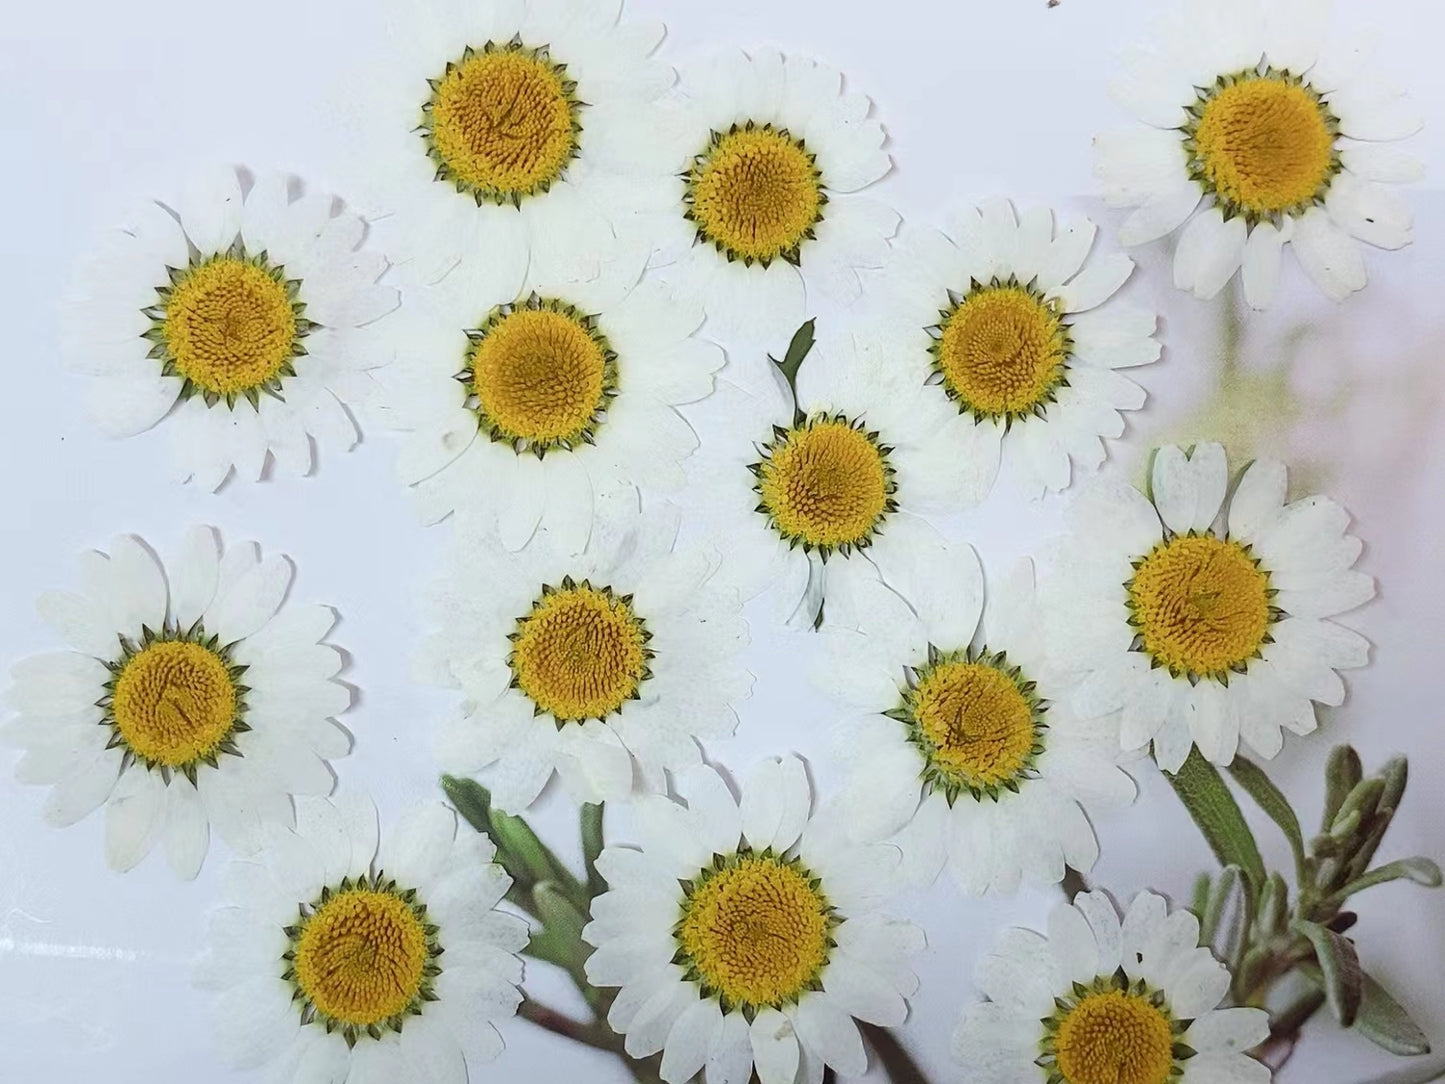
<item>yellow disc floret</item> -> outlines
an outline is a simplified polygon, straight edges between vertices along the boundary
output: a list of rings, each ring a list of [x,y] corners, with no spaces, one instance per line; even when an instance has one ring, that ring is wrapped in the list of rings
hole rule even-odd
[[[1037,751],[1038,703],[1017,668],[1008,668],[1000,656],[983,656],[973,661],[966,656],[941,658],[921,671],[907,698],[906,717],[916,732],[913,736],[926,755],[928,776],[952,793],[963,788],[979,792],[1011,783],[1022,777]]]
[[[1299,213],[1322,198],[1338,166],[1336,143],[1337,123],[1316,92],[1295,77],[1271,71],[1264,75],[1252,73],[1220,80],[1194,109],[1186,130],[1192,171],[1229,211],[1262,220],[1284,213]]]
[[[438,179],[447,179],[480,202],[519,204],[524,197],[547,191],[577,154],[580,126],[576,84],[568,78],[565,66],[550,60],[546,49],[527,48],[519,43],[499,47],[490,43],[480,51],[469,49],[433,83],[433,94],[425,106],[423,127],[431,157],[438,165]]]
[[[1173,1067],[1173,1038],[1170,1019],[1147,998],[1116,989],[1089,993],[1065,1014],[1054,1037],[1057,1070],[1067,1084],[1167,1084]]]
[[[1185,535],[1161,544],[1139,562],[1128,586],[1130,620],[1138,635],[1141,649],[1176,676],[1219,677],[1240,668],[1257,655],[1267,640],[1273,617],[1269,576],[1240,544],[1209,535]]]
[[[542,711],[549,712],[558,723],[605,718],[619,711],[629,699],[636,699],[642,682],[650,675],[649,632],[632,608],[630,598],[566,579],[559,590],[548,588],[512,634],[513,648],[510,659],[515,685]]]
[[[111,687],[110,720],[119,739],[131,754],[148,764],[178,770],[215,757],[237,727],[240,696],[228,664],[215,649],[187,640],[156,640],[129,656],[121,665]]]
[[[686,216],[696,226],[699,238],[729,258],[766,265],[779,258],[793,262],[799,261],[803,244],[813,236],[827,200],[813,153],[785,130],[749,122],[722,133],[714,132],[706,151],[697,157],[687,179]]]
[[[720,997],[726,1006],[777,1007],[793,1001],[814,986],[828,958],[833,921],[830,908],[811,876],[797,864],[768,854],[743,853],[732,857],[719,869],[706,869],[690,885],[676,936],[691,973],[708,994]]]
[[[300,995],[323,1018],[343,1027],[363,1030],[403,1016],[419,1001],[433,953],[425,924],[416,907],[395,892],[365,886],[345,888],[321,902],[295,935],[290,970]]]
[[[306,328],[298,319],[293,290],[278,270],[237,254],[218,255],[174,275],[174,284],[162,293],[164,304],[154,309],[159,353],[166,361],[166,371],[180,377],[209,397],[224,397],[231,403],[238,397],[277,387],[281,377],[290,374],[290,363],[299,354],[298,341]]]
[[[520,307],[507,307],[492,314],[481,329],[469,333],[473,341],[469,354],[469,383],[481,425],[495,440],[540,453],[558,447],[569,448],[589,438],[604,415],[608,399],[616,393],[616,358],[593,321],[565,303],[534,298]]]
[[[941,374],[947,394],[965,411],[980,419],[1021,418],[1042,410],[1064,380],[1070,349],[1068,330],[1054,304],[1019,285],[997,283],[973,289],[945,313],[932,347],[935,369]]]
[[[818,416],[781,433],[753,469],[758,481],[755,488],[761,499],[759,508],[785,539],[824,552],[866,545],[886,515],[893,510],[894,485],[885,447],[871,434],[840,416]]]

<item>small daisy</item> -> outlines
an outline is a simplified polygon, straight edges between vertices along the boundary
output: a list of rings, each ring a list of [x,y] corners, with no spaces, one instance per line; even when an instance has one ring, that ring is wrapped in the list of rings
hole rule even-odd
[[[701,763],[697,742],[729,736],[737,725],[733,705],[750,694],[752,679],[738,658],[749,639],[735,591],[714,584],[717,554],[675,545],[678,523],[675,510],[661,505],[639,515],[635,493],[603,495],[596,529],[586,552],[573,556],[544,529],[526,549],[513,555],[498,549],[489,531],[464,522],[459,527],[447,572],[436,593],[443,628],[430,640],[423,662],[434,681],[462,689],[466,701],[442,734],[439,754],[448,772],[479,775],[500,808],[516,814],[531,804],[556,769],[576,800],[597,802],[624,796],[632,790],[635,760],[647,788],[664,789],[665,775]]]
[[[1135,897],[1121,923],[1114,902],[1103,892],[1083,893],[1051,913],[1046,935],[1019,928],[1009,930],[979,966],[974,981],[987,1000],[967,1006],[953,1038],[953,1053],[972,1084],[1015,1084],[1024,1080],[1052,1084],[1268,1084],[1271,1070],[1246,1052],[1269,1036],[1269,1014],[1257,1008],[1218,1008],[1230,989],[1230,972],[1198,943],[1199,921],[1185,909],[1168,910],[1165,899],[1146,890]]]
[[[839,748],[852,768],[839,801],[851,836],[868,842],[895,836],[910,874],[931,882],[945,862],[966,892],[1013,891],[1024,873],[1043,883],[1058,883],[1067,866],[1087,872],[1098,856],[1098,845],[1085,811],[1125,805],[1134,798],[1134,783],[1119,767],[1116,720],[1081,720],[1065,701],[1071,686],[1047,655],[1031,564],[1024,561],[999,583],[991,583],[985,607],[983,571],[971,546],[952,544],[932,567],[934,588],[910,607],[880,583],[868,587],[858,629],[824,626],[825,652],[818,684],[861,714],[838,729]]]
[[[891,846],[853,844],[837,829],[837,818],[810,815],[810,785],[801,759],[764,761],[746,782],[739,802],[716,772],[702,767],[681,780],[687,807],[659,795],[638,799],[636,813],[642,848],[608,847],[597,863],[611,890],[595,899],[583,939],[597,948],[585,963],[588,980],[597,986],[621,986],[607,1020],[635,1059],[662,1051],[661,1077],[670,1084],[684,1084],[701,1071],[709,1084],[747,1081],[755,1068],[761,1084],[822,1080],[824,1064],[851,1078],[867,1071],[867,1056],[854,1018],[883,1027],[903,1024],[918,984],[906,961],[925,946],[921,929],[875,910],[890,891],[898,854]]]
[[[731,52],[684,74],[676,145],[675,180],[665,253],[679,257],[673,273],[678,282],[706,304],[711,329],[720,336],[765,341],[788,335],[804,318],[805,294],[819,293],[843,305],[857,300],[862,290],[857,269],[881,267],[899,220],[895,211],[858,193],[890,171],[882,124],[869,117],[870,100],[844,88],[839,71],[812,60],[760,48],[750,56]]]
[[[936,435],[956,454],[997,465],[1003,446],[1009,449],[1012,471],[1031,497],[1069,485],[1072,459],[1085,469],[1096,468],[1106,456],[1102,438],[1117,438],[1125,431],[1121,411],[1138,409],[1145,401],[1145,391],[1115,370],[1152,363],[1160,354],[1153,311],[1109,300],[1130,276],[1134,263],[1118,253],[1089,254],[1097,231],[1090,220],[1058,218],[1045,207],[1019,213],[1001,198],[962,212],[946,232],[906,228],[886,281],[888,319],[900,325],[892,332],[899,365],[953,407],[953,415]]]
[[[396,290],[375,283],[388,265],[381,254],[359,248],[368,229],[361,218],[336,208],[334,196],[312,193],[293,198],[291,181],[279,174],[258,179],[244,194],[237,171],[229,167],[199,178],[172,204],[149,203],[126,227],[109,232],[78,268],[62,313],[62,343],[68,367],[91,378],[88,400],[93,421],[107,436],[128,437],[149,429],[167,416],[174,476],[216,490],[233,469],[248,480],[261,478],[269,455],[284,472],[306,474],[313,465],[312,440],[323,450],[348,450],[358,439],[347,405],[369,395],[370,371],[389,361],[368,326],[397,306]]]
[[[887,339],[864,332],[838,334],[818,346],[798,374],[796,409],[778,374],[764,373],[754,387],[720,381],[718,401],[729,438],[704,448],[694,487],[712,495],[697,511],[715,537],[728,540],[726,572],[746,598],[777,584],[780,616],[799,626],[821,622],[825,602],[841,613],[849,612],[852,585],[880,578],[910,602],[934,587],[921,573],[922,555],[941,546],[943,541],[918,513],[949,510],[982,500],[992,476],[990,464],[958,453],[931,438],[953,409],[924,386],[901,379]],[[729,368],[729,376],[746,381],[748,374]]]
[[[572,553],[586,547],[597,493],[628,485],[661,492],[679,488],[685,480],[681,464],[697,445],[697,437],[674,407],[709,396],[724,357],[719,347],[693,336],[704,318],[699,303],[680,303],[657,281],[638,282],[642,260],[613,260],[598,278],[549,280],[530,276],[522,296],[477,297],[453,275],[433,288],[408,291],[408,310],[396,324],[399,363],[388,375],[384,401],[393,424],[406,431],[399,466],[404,481],[414,489],[424,518],[433,522],[455,511],[478,510],[495,520],[502,542],[512,550],[525,545],[539,525],[552,530]]]
[[[433,283],[457,268],[480,297],[515,298],[530,267],[537,276],[556,279],[579,266],[592,265],[618,235],[639,236],[647,215],[659,213],[668,196],[669,164],[658,147],[656,105],[675,80],[674,70],[651,57],[664,35],[661,23],[619,22],[621,0],[581,3],[571,0],[425,0],[398,8],[389,40],[396,54],[360,96],[359,123],[364,130],[375,196],[390,215],[379,225],[399,262],[408,262],[419,280]]]
[[[334,784],[327,760],[347,755],[350,739],[331,719],[349,708],[350,690],[333,679],[343,665],[337,649],[321,642],[336,619],[327,606],[282,607],[294,570],[284,556],[261,559],[254,544],[229,547],[222,556],[215,531],[196,527],[167,571],[139,538],[119,536],[106,554],[90,550],[80,558],[81,593],[49,591],[38,599],[39,613],[69,645],[69,651],[32,657],[15,665],[9,701],[18,714],[0,733],[5,741],[26,751],[17,768],[19,781],[52,786],[43,814],[52,825],[68,826],[105,804],[107,860],[113,869],[129,870],[161,842],[177,875],[193,878],[203,862],[212,827],[236,850],[250,852],[264,823],[291,823],[291,795],[328,794]]]
[[[1166,771],[1177,771],[1194,745],[1215,764],[1232,762],[1241,738],[1262,757],[1273,757],[1282,747],[1282,728],[1304,735],[1317,727],[1314,702],[1339,706],[1346,691],[1338,671],[1368,662],[1368,644],[1359,634],[1328,619],[1364,604],[1376,593],[1373,578],[1352,569],[1363,543],[1348,533],[1349,514],[1329,498],[1313,496],[1286,504],[1286,469],[1278,462],[1259,460],[1246,469],[1225,506],[1231,481],[1224,450],[1219,444],[1200,444],[1189,454],[1174,446],[1159,449],[1153,464],[1151,496],[1124,485],[1102,485],[1079,500],[1072,512],[1071,543],[1058,571],[1054,658],[1083,677],[1071,703],[1086,719],[1119,710],[1121,742],[1127,750],[1153,745],[1155,758]]]
[[[1421,165],[1389,144],[1416,133],[1422,123],[1400,94],[1362,67],[1354,43],[1326,46],[1331,4],[1315,2],[1266,3],[1261,0],[1223,0],[1177,8],[1157,47],[1128,52],[1113,89],[1116,98],[1150,128],[1098,138],[1096,170],[1111,205],[1136,208],[1121,227],[1120,240],[1129,245],[1148,243],[1182,227],[1174,260],[1175,285],[1202,298],[1214,297],[1242,266],[1245,298],[1255,308],[1267,308],[1278,289],[1283,245],[1290,242],[1304,270],[1329,297],[1339,301],[1366,284],[1365,264],[1357,240],[1391,250],[1411,242],[1412,213],[1388,185],[1419,179]]]
[[[208,948],[198,967],[197,984],[218,991],[218,1032],[224,1053],[237,1068],[269,1067],[272,1080],[298,1084],[388,1081],[403,1084],[473,1081],[504,1046],[495,1026],[516,1012],[528,927],[523,919],[495,910],[512,881],[494,860],[495,848],[488,836],[458,829],[454,812],[440,805],[422,805],[404,815],[378,850],[377,812],[369,799],[343,799],[334,805],[322,799],[298,799],[296,831],[273,825],[259,861],[234,862],[229,870],[231,902],[211,916]]]

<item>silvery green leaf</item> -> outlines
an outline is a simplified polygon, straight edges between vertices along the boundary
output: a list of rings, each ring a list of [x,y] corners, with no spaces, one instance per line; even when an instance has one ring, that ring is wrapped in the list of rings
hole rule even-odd
[[[1349,1027],[1354,1024],[1361,1004],[1363,985],[1363,975],[1353,943],[1345,937],[1319,924],[1298,918],[1292,925],[1296,932],[1308,939],[1315,951],[1329,1005],[1342,1026]]]

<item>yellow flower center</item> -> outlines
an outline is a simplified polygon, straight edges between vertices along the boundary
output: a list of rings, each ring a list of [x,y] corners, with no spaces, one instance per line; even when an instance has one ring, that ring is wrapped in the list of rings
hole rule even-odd
[[[182,768],[213,757],[237,727],[239,694],[227,663],[217,652],[201,644],[177,639],[152,642],[125,661],[114,682],[110,710],[115,730],[129,751],[146,763],[171,768]]]
[[[482,426],[496,440],[511,444],[519,451],[529,448],[539,452],[558,447],[569,448],[589,437],[603,416],[608,398],[616,394],[616,358],[592,320],[565,303],[533,299],[524,307],[509,307],[493,314],[482,329],[469,333],[474,341],[469,353],[470,384]]]
[[[433,94],[424,108],[424,129],[430,154],[438,166],[438,179],[448,179],[478,201],[519,205],[522,198],[547,191],[577,154],[580,129],[576,84],[567,77],[565,65],[550,61],[546,49],[531,49],[515,43],[501,48],[489,43],[481,52],[467,49],[460,61],[448,64],[444,75],[433,83]]]
[[[962,409],[980,418],[1022,418],[1043,408],[1063,381],[1070,348],[1068,329],[1052,305],[1021,286],[995,284],[974,289],[946,312],[933,345],[934,367],[942,376],[946,392]]]
[[[1169,1018],[1145,998],[1117,990],[1087,994],[1062,1020],[1055,1039],[1057,1067],[1066,1084],[1166,1084],[1173,1068],[1173,1037]]]
[[[785,130],[749,122],[734,126],[726,133],[713,133],[707,150],[696,159],[687,179],[686,216],[696,225],[699,239],[712,244],[728,258],[766,265],[779,258],[798,263],[803,243],[813,237],[827,200],[813,153]]]
[[[414,906],[392,891],[356,886],[330,896],[306,920],[294,942],[292,969],[299,992],[321,1016],[349,1028],[368,1028],[401,1017],[413,1007],[421,993],[432,951],[426,927]]]
[[[773,443],[764,459],[754,466],[761,506],[783,538],[826,551],[864,545],[893,506],[891,496],[894,488],[885,449],[869,434],[840,417],[819,417],[786,431]]]
[[[1338,167],[1335,145],[1337,124],[1317,94],[1298,79],[1272,71],[1265,75],[1249,74],[1237,79],[1225,79],[1196,107],[1195,120],[1185,127],[1191,138],[1192,169],[1209,190],[1213,191],[1227,209],[1258,219],[1301,210],[1320,199]]]
[[[706,868],[690,887],[676,935],[693,977],[700,981],[706,993],[720,997],[727,1006],[777,1007],[793,1001],[815,984],[828,958],[832,925],[831,910],[813,878],[796,864],[767,854],[742,854],[728,861],[721,869]]]
[[[558,723],[604,718],[620,710],[627,700],[637,698],[640,685],[650,674],[649,632],[631,607],[630,598],[566,579],[560,589],[546,589],[529,614],[517,623],[510,660],[516,686],[542,711],[549,712]]]
[[[1266,643],[1272,619],[1270,578],[1238,543],[1208,535],[1187,535],[1161,544],[1139,562],[1128,588],[1131,621],[1141,641],[1142,649],[1177,676],[1220,677],[1245,665]]]
[[[168,368],[204,392],[233,401],[238,396],[275,385],[298,353],[299,324],[292,294],[278,271],[236,255],[220,255],[178,274],[157,319]]]
[[[1018,779],[1031,761],[1036,742],[1035,705],[1020,686],[1018,676],[988,662],[948,659],[923,671],[909,698],[911,715],[929,755],[930,766],[945,784],[977,789],[993,787]]]

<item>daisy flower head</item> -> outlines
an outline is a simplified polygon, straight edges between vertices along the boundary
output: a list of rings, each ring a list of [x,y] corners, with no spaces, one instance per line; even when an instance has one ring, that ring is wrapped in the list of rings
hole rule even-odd
[[[359,123],[372,150],[374,197],[387,215],[380,224],[396,257],[427,283],[457,270],[481,296],[515,297],[529,268],[544,277],[558,277],[574,267],[594,264],[619,235],[643,236],[648,216],[666,204],[669,163],[656,145],[656,104],[676,79],[673,70],[652,57],[663,36],[662,24],[624,21],[619,0],[424,0],[399,8],[389,41],[396,53],[361,99]]]
[[[16,772],[19,781],[50,786],[43,814],[52,825],[67,826],[105,805],[105,849],[110,867],[128,871],[161,843],[176,874],[194,878],[203,862],[212,828],[236,851],[250,852],[264,823],[290,824],[292,795],[327,795],[334,785],[327,761],[349,752],[349,738],[331,719],[349,709],[350,691],[334,679],[344,663],[338,650],[322,642],[336,618],[327,606],[282,606],[293,576],[292,565],[282,556],[260,557],[254,543],[221,549],[211,528],[194,528],[167,569],[135,536],[117,536],[107,554],[91,550],[81,556],[79,592],[49,591],[38,599],[39,614],[69,646],[64,652],[35,656],[15,664],[9,700],[17,715],[0,732],[5,742],[25,750]]]
[[[766,341],[789,334],[804,318],[805,296],[820,294],[844,305],[857,300],[863,290],[857,270],[882,266],[899,220],[895,211],[860,193],[892,168],[881,123],[871,117],[868,98],[843,88],[841,72],[819,62],[765,48],[748,55],[733,51],[683,73],[678,114],[672,118],[675,180],[665,228],[671,237],[663,252],[677,260],[671,274],[681,286],[706,304],[711,330],[721,337]]]
[[[1366,602],[1376,593],[1373,578],[1353,568],[1363,544],[1348,532],[1349,514],[1332,500],[1317,495],[1287,502],[1286,468],[1276,461],[1256,460],[1232,488],[1224,450],[1219,444],[1200,444],[1190,453],[1172,445],[1157,450],[1148,495],[1125,485],[1103,484],[1080,498],[1071,512],[1072,542],[1057,570],[1056,658],[1080,675],[1072,706],[1084,718],[1119,711],[1121,744],[1128,750],[1149,746],[1163,769],[1177,772],[1193,745],[1214,764],[1231,763],[1241,738],[1258,754],[1269,759],[1281,750],[1283,728],[1302,735],[1316,729],[1315,702],[1339,706],[1346,690],[1338,671],[1367,663],[1368,641],[1331,619]]]
[[[217,991],[217,1031],[224,1054],[237,1068],[268,1067],[271,1080],[282,1082],[424,1082],[477,1080],[480,1068],[504,1048],[496,1025],[516,1012],[528,928],[524,919],[496,910],[512,881],[494,860],[495,848],[487,835],[457,830],[456,814],[438,803],[412,808],[379,842],[376,810],[369,799],[347,796],[334,803],[316,798],[298,799],[295,829],[272,825],[257,861],[235,861],[228,871],[229,901],[211,915],[208,943],[195,975],[199,985]]]
[[[987,999],[967,1006],[953,1038],[953,1055],[976,1084],[1011,1084],[1025,1079],[1067,1084],[1267,1084],[1271,1076],[1268,1066],[1249,1057],[1248,1050],[1269,1037],[1269,1014],[1257,1008],[1218,1008],[1230,989],[1230,972],[1199,941],[1199,921],[1186,909],[1169,910],[1164,898],[1146,890],[1135,897],[1121,921],[1115,904],[1104,892],[1079,893],[1071,905],[1059,905],[1049,917],[1046,935],[1018,927],[1007,931],[978,967],[974,982]]]
[[[1098,843],[1085,811],[1128,805],[1135,785],[1120,767],[1116,720],[1079,718],[1066,703],[1072,684],[1049,657],[1031,563],[1021,563],[985,587],[982,568],[971,546],[949,544],[931,569],[934,588],[911,607],[879,582],[865,587],[857,628],[826,624],[819,684],[854,712],[838,730],[838,746],[850,768],[838,802],[851,837],[867,841],[891,838],[904,854],[904,875],[930,882],[946,863],[965,892],[1014,891],[1024,873],[1040,883],[1058,883],[1068,867],[1088,872],[1098,856]]]
[[[888,894],[898,855],[889,845],[851,843],[838,829],[837,818],[811,814],[811,788],[801,759],[790,757],[762,762],[745,782],[739,801],[716,772],[703,766],[679,781],[687,806],[660,795],[638,798],[635,811],[641,848],[608,847],[597,862],[610,890],[595,899],[583,939],[597,948],[585,965],[593,985],[620,987],[607,1019],[633,1058],[662,1052],[661,1077],[670,1084],[684,1084],[701,1071],[709,1084],[748,1080],[754,1069],[762,1084],[820,1081],[826,1064],[849,1078],[866,1072],[867,1059],[855,1019],[886,1027],[903,1023],[918,983],[907,960],[925,946],[922,930],[876,910]]]
[[[737,724],[733,705],[749,695],[753,681],[738,655],[749,640],[736,592],[713,581],[719,556],[713,551],[677,544],[677,510],[658,504],[639,514],[635,493],[605,495],[590,543],[582,554],[571,554],[544,529],[526,549],[514,554],[499,548],[486,528],[460,523],[437,601],[442,626],[425,648],[424,665],[433,681],[462,690],[463,704],[441,733],[439,755],[447,772],[479,776],[499,808],[518,814],[536,798],[555,770],[576,800],[596,802],[622,797],[632,791],[635,767],[648,789],[664,789],[666,771],[680,771],[702,762],[697,742],[730,736]]]
[[[1087,218],[1058,215],[1043,206],[1017,212],[1009,200],[995,199],[957,215],[946,231],[905,227],[896,247],[885,286],[889,319],[899,324],[893,333],[900,366],[953,409],[936,435],[954,454],[996,466],[1005,447],[1019,485],[1034,496],[1069,485],[1072,461],[1089,470],[1105,458],[1104,438],[1118,438],[1125,430],[1121,412],[1140,408],[1145,391],[1117,370],[1151,363],[1160,356],[1154,312],[1111,298],[1132,274],[1133,262],[1119,253],[1091,253],[1097,229]]]
[[[591,533],[597,494],[624,487],[667,492],[684,484],[682,463],[697,446],[697,438],[675,407],[708,396],[725,358],[720,348],[694,335],[704,318],[699,304],[679,301],[656,279],[639,281],[646,254],[632,246],[607,263],[598,278],[529,276],[521,295],[478,296],[454,275],[434,287],[408,290],[408,310],[396,324],[398,363],[384,383],[383,401],[392,425],[405,431],[398,467],[428,523],[454,512],[477,513],[494,520],[503,545],[518,550],[541,525],[573,553],[584,549]]]
[[[1412,212],[1389,185],[1419,179],[1422,166],[1391,144],[1417,132],[1422,121],[1399,93],[1362,64],[1358,48],[1327,42],[1331,9],[1329,0],[1226,0],[1206,3],[1190,0],[1175,6],[1156,45],[1127,53],[1112,89],[1118,101],[1148,127],[1096,139],[1096,170],[1110,204],[1134,209],[1119,230],[1126,245],[1144,244],[1180,230],[1174,261],[1174,285],[1204,299],[1214,297],[1242,267],[1244,297],[1253,308],[1268,308],[1278,290],[1284,245],[1290,244],[1304,270],[1326,295],[1337,301],[1364,287],[1367,275],[1359,243],[1398,250],[1411,241]]]
[[[382,254],[361,248],[368,226],[359,216],[336,208],[334,197],[314,192],[295,197],[287,176],[261,176],[245,190],[237,170],[228,167],[197,177],[171,204],[147,203],[124,228],[110,231],[78,268],[62,310],[62,349],[68,367],[89,378],[88,409],[95,425],[109,437],[131,437],[166,419],[174,477],[216,490],[234,469],[241,478],[259,479],[270,456],[281,471],[305,475],[313,465],[312,443],[324,451],[351,449],[359,437],[348,407],[370,395],[370,371],[390,361],[370,325],[397,306],[396,290],[376,283],[388,265]]]

